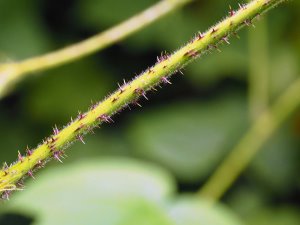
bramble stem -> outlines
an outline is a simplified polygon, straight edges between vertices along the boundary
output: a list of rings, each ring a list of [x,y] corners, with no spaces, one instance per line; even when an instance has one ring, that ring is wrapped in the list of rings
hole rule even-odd
[[[129,83],[124,83],[118,90],[101,102],[94,105],[85,113],[79,114],[77,118],[61,130],[54,128],[54,134],[48,138],[34,150],[27,151],[27,157],[19,154],[17,162],[9,167],[5,166],[0,172],[0,192],[3,191],[6,197],[8,190],[13,190],[18,187],[17,183],[28,175],[33,177],[33,170],[37,169],[43,166],[49,159],[54,158],[60,161],[64,153],[64,149],[69,146],[69,144],[77,139],[83,141],[81,137],[103,122],[112,122],[111,116],[118,112],[123,108],[132,103],[138,105],[137,101],[141,96],[147,99],[145,91],[152,90],[156,90],[154,87],[162,83],[170,85],[169,77],[176,72],[201,55],[211,50],[217,49],[218,44],[224,43],[228,43],[228,38],[244,25],[251,25],[255,18],[283,1],[284,0],[255,0],[246,5],[242,5],[238,11],[231,10],[227,18],[211,28],[206,32],[197,34],[191,41],[171,55],[165,53],[158,57],[157,63],[143,72]]]
[[[281,95],[269,111],[266,111],[259,116],[256,121],[250,129],[216,170],[200,190],[198,194],[202,197],[208,198],[214,202],[221,198],[222,196],[249,164],[256,154],[279,126],[300,106],[300,79],[298,79]]]
[[[4,64],[0,65],[0,99],[8,90],[12,84],[34,72],[41,71],[56,67],[76,60],[92,54],[113,44],[127,37],[145,27],[169,13],[192,0],[163,0],[142,12],[119,24],[105,31],[83,41],[55,51],[39,56],[23,60],[23,61]]]

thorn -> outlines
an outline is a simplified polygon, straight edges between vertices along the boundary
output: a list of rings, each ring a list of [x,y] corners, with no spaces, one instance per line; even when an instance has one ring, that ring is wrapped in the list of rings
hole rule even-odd
[[[97,104],[94,104],[92,100],[91,103],[90,110],[94,110],[97,106]]]
[[[184,75],[184,74],[180,69],[176,70],[181,74]]]
[[[151,90],[156,91],[158,90],[153,86],[152,85]]]
[[[37,164],[34,166],[38,168],[43,168],[44,166],[44,164],[42,160],[38,160]]]
[[[82,136],[81,135],[77,135],[77,139],[80,140],[84,145],[85,143]]]
[[[89,127],[88,130],[89,133],[94,134],[95,134],[95,133],[92,127]],[[99,128],[101,127],[98,125],[93,126]]]
[[[157,61],[158,63],[162,62],[166,60],[170,57],[168,53],[165,51],[166,52],[162,52],[160,56],[157,56]]]
[[[152,68],[149,68],[148,71],[149,74],[154,72]]]
[[[145,92],[141,95],[147,100],[148,100],[147,96],[146,96]]]
[[[33,176],[33,173],[30,169],[27,173],[28,175],[29,176],[34,179],[36,178]]]
[[[166,77],[162,77],[161,80],[163,83],[168,84],[172,84]]]
[[[201,32],[198,32],[197,36],[197,40],[201,40],[204,36]]]
[[[218,29],[217,28],[213,28],[211,32],[212,35],[213,33],[217,32]]]
[[[53,129],[54,135],[58,135],[59,133],[59,131],[56,125],[55,126]]]
[[[19,180],[18,182],[17,180],[16,187],[19,189],[24,189],[24,184],[23,180]]]
[[[134,90],[135,94],[140,95],[142,95],[147,101],[148,99],[146,95],[146,93],[143,89],[139,88],[137,88]]]
[[[6,191],[5,190],[1,196],[2,199],[5,200],[9,200],[9,197],[11,192],[7,190]]]
[[[255,29],[255,26],[250,19],[246,19],[244,22],[245,25],[249,26],[252,25]]]
[[[134,103],[134,104],[140,106],[138,107],[142,107],[141,103],[140,105],[136,100]]]
[[[2,169],[4,173],[4,176],[8,175],[8,170],[9,168],[6,162],[4,162],[3,165]]]
[[[129,104],[126,104],[125,107],[128,107],[131,112],[131,108]]]
[[[238,4],[240,9],[243,10],[247,9],[246,5],[244,4],[239,4],[241,3]]]
[[[245,25],[250,26],[251,24],[247,18],[244,22]]]
[[[26,150],[26,152],[28,156],[31,156],[32,154],[32,149],[31,151],[27,145]]]
[[[8,166],[6,162],[4,162],[3,165],[3,170],[7,170],[8,168]]]
[[[232,8],[230,4],[229,6],[229,10],[230,8],[229,14],[231,17],[235,15],[235,12]]]
[[[83,113],[82,115],[79,111],[78,120],[81,120],[85,118],[86,116],[87,115]]]
[[[225,36],[221,39],[229,45],[230,43],[228,37],[229,36]]]
[[[111,117],[105,114],[103,114],[101,115],[97,118],[103,121],[108,123],[113,122],[114,122],[111,118]]]
[[[20,152],[19,150],[18,153],[18,159],[22,164],[23,160],[23,157]]]
[[[125,90],[118,82],[118,85],[120,92],[119,94],[122,94]],[[125,80],[124,81],[125,83]]]
[[[61,163],[63,163],[61,159],[60,158],[60,157],[62,153],[59,151],[57,151],[53,153],[53,155],[54,159],[55,159]]]
[[[58,138],[51,137],[51,143],[55,143],[53,142],[57,141]]]

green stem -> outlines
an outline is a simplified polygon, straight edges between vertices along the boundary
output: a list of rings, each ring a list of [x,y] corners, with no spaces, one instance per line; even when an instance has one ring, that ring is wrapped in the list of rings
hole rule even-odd
[[[119,24],[105,31],[83,41],[69,46],[65,48],[58,50],[39,56],[23,60],[23,61],[0,65],[0,97],[6,94],[10,87],[19,80],[32,73],[37,71],[41,71],[56,67],[76,60],[94,53],[111,45],[127,37],[143,28],[192,0],[163,0],[142,12]]]
[[[214,202],[221,198],[222,196],[249,164],[253,158],[263,145],[274,132],[300,105],[300,79],[298,79],[279,97],[275,104],[271,107],[269,111],[265,111],[259,116],[254,124],[241,140],[216,170],[199,192],[200,196],[208,198]]]
[[[267,21],[265,20],[259,23],[255,30],[250,30],[248,35],[249,39],[249,76],[249,104],[250,112],[253,122],[262,112],[268,108],[268,93],[269,89],[268,84],[269,75],[268,66],[268,42],[267,25]]]
[[[23,156],[19,155],[19,159],[16,163],[9,167],[4,167],[0,172],[0,191],[9,190],[13,190],[18,187],[17,183],[28,175],[32,177],[32,171],[39,168],[51,158],[55,158],[59,160],[63,153],[64,149],[77,139],[82,141],[82,136],[90,131],[96,126],[104,122],[110,122],[112,116],[130,103],[137,103],[139,97],[146,97],[145,92],[162,83],[169,84],[168,77],[181,69],[196,58],[210,50],[217,48],[217,45],[228,41],[228,37],[242,27],[251,24],[254,18],[283,1],[284,0],[255,0],[250,3],[242,7],[236,12],[231,11],[229,17],[219,23],[211,28],[206,32],[197,34],[193,39],[180,49],[171,55],[163,54],[158,57],[158,61],[154,66],[150,67],[129,83],[125,83],[118,90],[101,102],[91,107],[89,111],[79,115],[76,119],[66,126],[60,131],[55,128],[52,136],[48,138],[34,150],[28,152],[27,156]]]

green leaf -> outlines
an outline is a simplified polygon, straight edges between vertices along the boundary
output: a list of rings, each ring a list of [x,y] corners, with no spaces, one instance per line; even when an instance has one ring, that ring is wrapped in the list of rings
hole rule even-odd
[[[235,214],[226,207],[218,203],[213,206],[209,202],[202,200],[198,199],[199,197],[190,195],[192,196],[185,196],[181,197],[174,201],[169,211],[169,215],[173,220],[175,225],[239,225],[244,224],[236,216]]]
[[[102,160],[92,160],[54,168],[36,175],[36,180],[30,183],[26,186],[26,190],[15,194],[12,198],[9,205],[11,210],[36,216],[34,225],[60,225],[73,224],[71,225],[94,224],[97,220],[97,224],[110,225],[127,225],[136,224],[149,225],[154,224],[167,225],[171,224],[168,218],[163,211],[163,199],[173,194],[175,185],[171,176],[163,170],[145,163],[141,163],[127,159],[104,159]]]

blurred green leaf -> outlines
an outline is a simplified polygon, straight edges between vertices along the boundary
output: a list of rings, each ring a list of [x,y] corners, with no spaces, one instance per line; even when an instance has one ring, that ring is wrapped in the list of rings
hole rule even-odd
[[[209,202],[201,200],[195,195],[179,197],[174,199],[175,182],[167,172],[152,165],[128,159],[117,159],[107,158],[100,160],[91,160],[70,165],[56,168],[38,174],[35,181],[28,184],[28,188],[24,191],[15,194],[11,200],[7,212],[16,212],[34,217],[34,225],[48,225],[53,224],[60,225],[95,224],[112,225],[124,225],[135,224],[148,225],[152,224],[167,225],[179,225],[183,224],[190,225],[240,225],[242,224],[236,216],[227,208],[218,204],[212,207]]]
[[[239,225],[244,224],[237,217],[237,216],[226,207],[218,203],[213,206],[210,203],[203,200],[198,200],[199,196],[194,196],[183,196],[174,201],[171,206],[169,212],[170,217],[173,219],[176,225]]]
[[[174,193],[174,181],[167,172],[156,167],[144,163],[140,163],[127,159],[112,160],[112,159],[95,160],[91,160],[57,168],[43,172],[37,175],[35,181],[28,183],[26,190],[15,194],[10,203],[10,208],[19,212],[31,215],[35,215],[36,222],[34,224],[39,225],[96,224],[110,225],[125,224],[140,224],[147,225],[154,224],[167,225],[171,224],[162,209],[162,200]]]
[[[229,149],[236,142],[247,125],[247,116],[245,100],[237,95],[229,95],[207,102],[185,102],[169,104],[153,111],[144,112],[142,116],[134,119],[128,131],[130,140],[134,150],[140,155],[158,162],[167,167],[178,176],[181,180],[188,181],[193,181],[201,179],[207,176]]]

